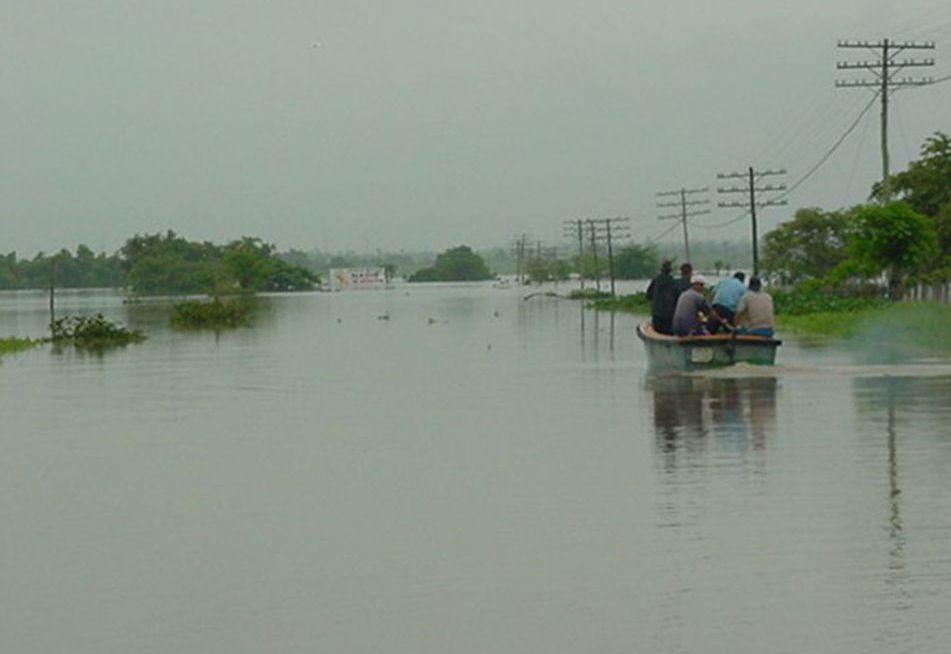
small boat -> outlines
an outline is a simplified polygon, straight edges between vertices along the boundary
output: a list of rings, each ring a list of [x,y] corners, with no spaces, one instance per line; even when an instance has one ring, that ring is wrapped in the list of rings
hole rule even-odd
[[[636,330],[638,337],[643,341],[651,367],[662,369],[685,370],[726,366],[738,363],[746,363],[760,365],[774,365],[777,349],[783,341],[770,337],[732,333],[679,337],[662,334],[654,330],[649,319],[638,324]]]

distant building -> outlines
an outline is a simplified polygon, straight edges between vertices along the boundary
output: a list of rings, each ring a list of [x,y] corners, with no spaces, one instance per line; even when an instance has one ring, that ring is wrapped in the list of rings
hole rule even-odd
[[[330,270],[330,282],[332,290],[336,291],[347,290],[363,290],[382,289],[386,287],[386,276],[384,267],[376,268],[336,268]]]

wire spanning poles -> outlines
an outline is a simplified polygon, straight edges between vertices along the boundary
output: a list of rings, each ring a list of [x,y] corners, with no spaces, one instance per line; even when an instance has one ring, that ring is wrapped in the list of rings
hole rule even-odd
[[[759,275],[758,244],[757,219],[757,207],[778,206],[787,204],[786,200],[775,199],[757,201],[756,194],[787,190],[785,183],[776,185],[767,183],[758,185],[758,181],[764,177],[786,175],[786,169],[774,170],[755,171],[753,167],[749,167],[747,172],[720,173],[716,177],[721,180],[738,179],[747,179],[747,186],[717,187],[718,193],[748,193],[750,198],[746,201],[728,201],[718,202],[718,207],[747,208],[751,215],[752,237],[753,275]]]
[[[659,220],[677,219],[681,221],[684,241],[684,262],[690,262],[690,254],[687,222],[689,217],[711,213],[709,209],[688,211],[688,207],[711,204],[709,199],[695,200],[687,200],[688,195],[692,195],[710,192],[708,187],[692,189],[682,188],[678,190],[665,191],[656,193],[656,197],[664,197],[679,196],[680,200],[673,202],[661,202],[657,204],[657,208],[678,207],[681,213],[658,216]]]
[[[888,145],[888,98],[890,93],[899,88],[928,85],[935,81],[930,77],[897,77],[904,70],[909,68],[934,66],[935,62],[934,58],[916,59],[897,59],[899,54],[907,50],[935,50],[934,42],[891,41],[887,38],[879,41],[859,41],[839,40],[837,47],[847,49],[868,49],[876,54],[876,60],[850,61],[838,62],[836,68],[841,71],[862,70],[871,73],[872,77],[842,80],[836,80],[835,86],[839,88],[874,88],[881,99],[881,142],[882,176],[881,189],[883,200],[887,202],[890,198],[891,192]]]

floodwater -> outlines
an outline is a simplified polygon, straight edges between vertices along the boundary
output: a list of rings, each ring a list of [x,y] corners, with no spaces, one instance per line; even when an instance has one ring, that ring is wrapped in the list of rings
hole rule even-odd
[[[59,296],[60,313],[97,312],[148,332],[147,342],[99,355],[45,347],[0,358],[0,651],[20,654],[390,652],[425,654],[595,652],[941,652],[951,643],[951,361],[931,360],[869,365],[845,349],[804,347],[787,338],[774,369],[738,368],[708,375],[649,376],[632,317],[582,312],[576,302],[483,286],[432,285],[376,291],[265,297],[254,327],[219,334],[170,330],[167,301],[125,305],[111,292],[74,292]],[[0,335],[41,336],[47,320],[46,298],[40,293],[0,293]]]

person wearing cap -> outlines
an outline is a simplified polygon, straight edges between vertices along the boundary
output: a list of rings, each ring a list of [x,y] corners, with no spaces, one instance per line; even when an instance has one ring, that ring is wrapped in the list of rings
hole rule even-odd
[[[761,290],[762,286],[760,278],[754,276],[750,278],[748,291],[741,297],[738,303],[735,316],[738,326],[738,333],[750,334],[769,337],[774,335],[774,315],[772,298],[769,294]]]
[[[734,325],[734,316],[739,299],[746,293],[745,276],[744,272],[736,272],[733,276],[718,281],[713,288],[713,297],[711,302],[712,312],[707,324],[708,331],[712,334],[717,333],[722,326],[728,329]]]
[[[655,331],[662,334],[672,334],[672,322],[679,293],[676,287],[676,282],[671,275],[672,266],[670,260],[664,260],[660,272],[650,283],[646,291],[646,296],[651,305],[652,319],[652,325]]]
[[[710,309],[702,293],[706,283],[705,279],[702,275],[696,274],[690,277],[691,286],[678,297],[672,325],[674,335],[683,336],[705,334],[704,322],[700,315],[710,315]]]

